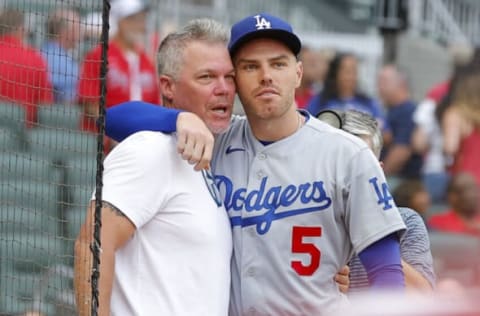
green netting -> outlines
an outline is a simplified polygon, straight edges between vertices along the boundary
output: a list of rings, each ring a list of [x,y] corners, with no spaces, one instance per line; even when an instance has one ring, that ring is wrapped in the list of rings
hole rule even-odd
[[[0,315],[14,315],[33,310],[47,315],[76,315],[73,284],[74,242],[85,217],[85,213],[95,185],[98,134],[94,129],[86,130],[82,124],[86,117],[76,89],[80,66],[85,53],[101,43],[100,37],[102,26],[101,14],[103,1],[95,0],[17,0],[0,2]],[[59,44],[62,49],[56,48],[53,43]]]

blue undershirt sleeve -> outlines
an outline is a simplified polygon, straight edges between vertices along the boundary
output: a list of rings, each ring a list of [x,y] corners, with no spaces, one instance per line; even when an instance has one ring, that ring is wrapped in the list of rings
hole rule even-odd
[[[401,262],[401,257],[399,240],[396,234],[392,234],[383,238],[369,246],[362,251],[358,255],[367,273],[370,285],[370,287],[374,289],[383,288],[405,288],[405,282]]]
[[[105,127],[106,135],[118,142],[137,132],[146,130],[153,131],[157,131],[167,133],[171,133],[176,131],[176,125],[178,114],[182,112],[177,109],[172,109],[140,101],[129,101],[110,108],[106,110]]]

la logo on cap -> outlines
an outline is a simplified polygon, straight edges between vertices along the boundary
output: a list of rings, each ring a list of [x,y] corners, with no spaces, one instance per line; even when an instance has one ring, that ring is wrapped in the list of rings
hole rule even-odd
[[[253,17],[256,19],[257,24],[255,25],[257,29],[257,30],[266,29],[270,29],[271,27],[271,23],[265,19],[266,18],[261,16],[261,15],[257,15]]]

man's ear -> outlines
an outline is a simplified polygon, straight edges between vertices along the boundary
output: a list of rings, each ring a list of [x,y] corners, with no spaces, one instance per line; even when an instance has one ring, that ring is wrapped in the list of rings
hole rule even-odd
[[[296,88],[298,88],[300,86],[303,75],[303,65],[302,61],[297,61],[296,68],[296,73],[297,77]]]
[[[171,76],[161,75],[158,80],[159,82],[160,90],[162,94],[163,98],[167,99],[168,100],[172,100],[175,93],[175,83]]]
[[[379,161],[380,163],[380,167],[382,167],[382,170],[385,166],[385,163],[384,165],[383,161]]]

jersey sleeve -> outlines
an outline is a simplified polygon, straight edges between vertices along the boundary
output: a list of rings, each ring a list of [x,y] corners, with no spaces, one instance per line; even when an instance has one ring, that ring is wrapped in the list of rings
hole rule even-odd
[[[166,142],[157,140],[165,139],[165,135],[159,135],[155,138],[153,134],[138,133],[115,147],[105,160],[104,166],[102,199],[112,204],[122,211],[131,221],[138,228],[150,220],[163,206],[169,198],[169,190],[173,175],[171,156],[166,149]]]
[[[346,200],[346,211],[345,220],[355,252],[359,253],[369,245],[382,238],[395,232],[403,233],[405,226],[391,195],[383,172],[377,160],[369,148],[365,147],[353,156],[346,171],[344,193]]]
[[[176,122],[180,111],[176,109],[171,109],[153,104],[140,101],[131,101],[109,108],[106,112],[105,127],[106,135],[118,142],[137,132],[147,130],[168,133],[176,132]]]

